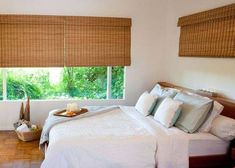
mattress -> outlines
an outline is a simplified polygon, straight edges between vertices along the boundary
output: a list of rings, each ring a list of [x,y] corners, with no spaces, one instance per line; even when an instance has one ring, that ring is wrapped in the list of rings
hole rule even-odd
[[[223,140],[209,133],[197,133],[193,134],[190,134],[188,135],[190,140],[189,141],[189,156],[199,156],[216,155],[221,155],[226,154],[229,147],[229,142]]]
[[[222,155],[227,153],[229,146],[229,142],[223,140],[209,133],[197,133],[191,134],[185,133],[181,130],[175,127],[170,128],[168,129],[162,126],[161,125],[160,123],[156,122],[153,118],[153,116],[148,116],[149,122],[151,122],[157,126],[157,127],[161,127],[161,129],[163,129],[165,134],[169,134],[168,133],[169,130],[173,130],[177,131],[182,132],[188,137],[189,142],[188,146],[189,145],[188,150],[189,156],[199,156],[218,155]]]

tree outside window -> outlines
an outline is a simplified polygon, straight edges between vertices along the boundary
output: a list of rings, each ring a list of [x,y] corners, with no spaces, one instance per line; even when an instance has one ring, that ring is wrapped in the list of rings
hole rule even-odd
[[[67,67],[63,68],[10,68],[6,69],[7,73],[6,77],[7,95],[7,100],[17,100],[26,98],[28,96],[32,99],[65,99],[69,98],[80,99],[106,99],[107,97],[106,93],[108,88],[107,85],[107,67]],[[123,99],[124,81],[124,67],[112,67],[112,72],[111,85],[111,99]],[[2,84],[3,84],[2,79],[3,78],[2,71],[0,71],[0,96],[1,100],[3,99]]]

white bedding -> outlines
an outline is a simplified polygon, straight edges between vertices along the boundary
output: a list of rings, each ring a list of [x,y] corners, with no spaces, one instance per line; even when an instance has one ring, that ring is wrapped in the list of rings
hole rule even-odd
[[[141,168],[154,167],[155,162],[156,138],[135,120],[124,113],[119,109],[117,109],[110,112],[76,120],[56,125],[50,130],[50,140],[45,159],[41,167],[44,168],[50,168],[54,167],[59,168],[100,168],[121,168],[123,167],[128,168],[137,167]]]
[[[189,156],[200,156],[217,155],[221,155],[226,154],[230,143],[227,141],[225,141],[209,133],[196,133],[194,134],[190,134],[188,135],[189,139]]]
[[[213,140],[219,142],[219,139],[210,134],[190,135],[174,127],[167,129],[159,123],[154,120],[152,116],[145,117],[136,111],[134,107],[123,106],[121,109],[116,109],[111,112],[96,115],[89,117],[71,121],[54,126],[50,132],[50,141],[45,160],[42,164],[42,168],[50,168],[54,167],[59,168],[110,168],[153,168],[155,165],[155,161],[158,165],[158,168],[188,168],[188,157],[203,152],[197,149],[202,147],[191,145],[194,144],[200,144],[197,140],[207,140],[209,136]],[[199,153],[192,153],[193,150]],[[157,155],[156,152],[156,145],[157,147]]]
[[[158,127],[159,127],[164,131],[166,135],[170,132],[174,130],[180,135],[180,134],[186,136],[188,140],[188,156],[200,156],[217,155],[221,155],[226,154],[230,144],[230,142],[226,141],[223,140],[209,133],[200,133],[188,134],[182,131],[175,127],[168,129],[164,127],[159,123],[155,121],[154,122],[153,116],[147,116],[148,120]]]
[[[218,155],[222,155],[226,154],[229,147],[230,142],[226,141],[223,140],[209,133],[201,133],[187,134],[175,127],[168,129],[153,121],[155,125],[157,125],[162,128],[165,132],[167,134],[169,134],[169,131],[172,130],[177,130],[176,133],[177,131],[182,132],[179,134],[185,134],[188,140],[188,156],[199,156]],[[150,121],[153,120],[154,120],[152,116],[147,117]]]

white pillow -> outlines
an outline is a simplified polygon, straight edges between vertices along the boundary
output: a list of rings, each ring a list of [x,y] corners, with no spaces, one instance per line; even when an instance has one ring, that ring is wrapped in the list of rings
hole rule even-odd
[[[155,105],[157,98],[156,96],[149,94],[147,91],[143,93],[139,98],[135,106],[136,110],[143,114],[145,116],[149,115],[150,114],[149,109],[154,105]]]
[[[224,140],[229,141],[233,140],[235,137],[235,120],[231,118],[220,115],[217,118],[216,117],[212,123],[212,126],[210,132],[216,136]]]
[[[161,103],[154,116],[154,119],[158,121],[163,125],[168,128],[173,126],[178,118],[180,114],[182,104],[183,104],[182,102],[171,99],[173,98],[168,97],[164,99],[162,103]]]
[[[211,128],[213,120],[217,117],[218,117],[221,112],[222,112],[224,108],[225,107],[216,101],[214,101],[213,105],[213,109],[211,111],[209,115],[205,121],[199,129],[198,131],[201,132],[209,132]]]

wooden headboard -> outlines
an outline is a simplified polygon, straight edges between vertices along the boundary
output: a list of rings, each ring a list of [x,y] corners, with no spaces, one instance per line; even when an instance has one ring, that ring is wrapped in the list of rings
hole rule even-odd
[[[206,96],[212,99],[217,101],[224,106],[224,109],[221,114],[228,117],[235,119],[235,100],[228,99],[217,96],[216,97],[210,96]],[[169,87],[178,89],[191,92],[194,93],[201,94],[196,91],[195,90],[183,87],[174,85],[166,82],[159,82],[157,83],[164,87]],[[205,96],[204,94],[203,96]]]

